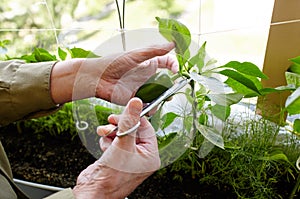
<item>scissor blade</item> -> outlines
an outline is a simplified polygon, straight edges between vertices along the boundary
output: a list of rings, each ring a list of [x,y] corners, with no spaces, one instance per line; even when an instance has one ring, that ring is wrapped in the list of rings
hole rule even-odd
[[[159,104],[173,95],[181,89],[186,85],[189,83],[190,79],[184,79],[176,83],[162,94],[156,99],[151,102],[151,103],[144,107],[142,113],[141,111],[140,117],[143,117],[145,115],[154,108],[159,105]]]

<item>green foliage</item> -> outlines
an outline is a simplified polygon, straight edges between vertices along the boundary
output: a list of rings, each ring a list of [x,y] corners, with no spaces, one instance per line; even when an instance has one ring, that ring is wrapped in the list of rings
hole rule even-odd
[[[216,133],[217,131],[212,127],[201,124],[196,113],[203,109],[204,109],[204,103],[198,104],[204,99],[211,99],[206,102],[211,104],[208,109],[216,117],[224,121],[230,116],[230,105],[237,103],[244,97],[249,94],[257,96],[261,94],[262,85],[258,78],[267,78],[259,69],[256,65],[248,62],[241,63],[236,61],[232,61],[222,66],[216,67],[210,67],[209,71],[206,66],[215,62],[211,60],[207,62],[205,61],[206,55],[206,42],[200,47],[195,55],[191,55],[189,48],[191,41],[191,35],[189,29],[183,24],[173,19],[164,19],[157,17],[156,18],[159,24],[159,31],[163,37],[170,41],[175,42],[176,46],[175,50],[179,64],[179,76],[182,77],[191,79],[190,86],[192,89],[186,92],[186,96],[189,100],[193,109],[192,115],[194,119],[194,124],[202,135],[213,144],[222,148],[224,145],[222,136]],[[212,74],[222,75],[228,77],[227,81],[223,82],[216,78],[211,77]],[[232,91],[230,92],[227,91],[230,86]],[[242,85],[244,92],[240,89]],[[166,126],[161,126],[163,130]]]
[[[20,127],[30,129],[39,136],[44,133],[48,133],[53,136],[59,135],[64,133],[68,133],[73,137],[77,135],[76,125],[73,119],[72,103],[65,103],[63,107],[53,114],[44,117],[18,122],[16,124],[19,128],[20,132],[21,131]],[[57,56],[51,53],[45,49],[41,48],[34,48],[33,52],[29,54],[18,57],[10,57],[6,54],[6,59],[19,59],[23,60],[27,63],[34,63],[39,62],[54,61],[65,60],[69,58],[90,58],[99,57],[99,56],[90,51],[75,47],[63,49],[59,47],[57,50]],[[97,106],[96,105],[95,110],[99,123],[94,125],[107,124],[107,116],[112,112]],[[0,42],[1,46],[5,47],[9,43],[8,39]],[[86,117],[82,119],[87,119]]]
[[[99,57],[99,56],[95,54],[91,51],[83,50],[85,49],[79,48],[74,47],[70,49],[68,47],[67,49],[69,52],[71,56],[71,58],[95,58]],[[65,53],[62,55],[66,55]],[[61,56],[64,57],[66,56]]]
[[[289,60],[292,62],[292,63],[288,69],[287,71],[292,72],[298,74],[300,74],[300,56],[296,57]]]
[[[296,88],[294,90],[290,90],[293,92],[288,97],[285,104],[285,108],[284,111],[287,111],[289,115],[293,115],[300,114],[300,86],[299,88],[300,82],[299,84],[300,78],[300,56],[290,59],[292,63],[285,74],[287,82],[292,88]],[[293,124],[293,128],[294,132],[300,135],[300,119],[296,119]]]
[[[59,135],[64,133],[68,133],[69,134],[73,137],[77,135],[76,129],[75,127],[75,123],[73,119],[72,103],[66,103],[62,108],[55,113],[53,114],[42,117],[21,122],[25,128],[30,129],[35,133],[38,134],[43,135],[44,133],[48,133],[53,136]]]
[[[59,59],[58,59],[56,55],[52,54],[48,51],[46,49],[40,48],[34,48],[33,52],[32,53],[27,55],[23,55],[19,57],[9,57],[7,54],[7,59],[19,59],[23,60],[28,63],[35,63],[40,62],[65,60],[69,57],[74,58],[93,58],[100,57],[91,51],[85,50],[81,48],[75,48],[77,47],[70,48],[66,48],[66,51],[59,47],[57,50],[57,52]]]
[[[239,102],[243,98],[264,95],[269,93],[296,90],[287,102],[287,109],[293,114],[297,114],[300,106],[298,101],[299,95],[298,89],[288,86],[274,88],[263,88],[260,79],[267,79],[266,75],[261,72],[257,66],[249,62],[232,61],[222,66],[211,66],[214,60],[205,61],[206,55],[205,49],[206,43],[205,41],[194,56],[190,54],[189,47],[191,40],[189,30],[181,23],[172,19],[162,19],[157,17],[160,33],[168,40],[176,43],[176,53],[179,64],[179,78],[191,78],[190,87],[184,93],[192,108],[191,113],[186,113],[184,125],[185,131],[172,132],[159,138],[160,151],[166,155],[169,151],[170,155],[163,156],[162,162],[172,162],[171,158],[178,148],[174,148],[171,155],[170,147],[172,142],[177,146],[184,146],[186,138],[192,138],[187,134],[192,133],[193,142],[180,158],[170,166],[170,170],[175,173],[182,172],[189,173],[201,183],[228,190],[239,198],[282,198],[293,197],[297,194],[292,188],[299,186],[295,183],[298,172],[293,165],[299,155],[299,146],[296,139],[285,138],[289,141],[277,142],[279,130],[278,126],[264,120],[255,121],[250,119],[243,123],[230,123],[230,106]],[[165,129],[177,118],[182,116],[170,113],[163,115],[158,111],[151,122],[156,129]],[[228,129],[221,133],[209,122],[209,118],[217,118],[224,122]],[[213,73],[228,78],[223,82],[219,79],[212,77]],[[183,178],[177,175],[177,179]],[[210,66],[208,70],[206,66]]]
[[[299,87],[287,98],[286,103],[285,105],[286,109],[290,115],[300,114],[300,87]]]
[[[293,163],[299,155],[300,146],[297,144],[297,140],[291,137],[286,137],[281,142],[277,142],[279,127],[263,119],[253,120],[246,120],[238,124],[231,119],[227,121],[227,127],[222,134],[226,134],[225,145],[225,150],[216,147],[205,157],[199,159],[199,154],[195,148],[206,141],[197,136],[192,146],[175,162],[169,168],[170,171],[178,175],[174,179],[179,179],[188,174],[199,181],[199,186],[208,186],[215,187],[221,191],[225,191],[227,195],[231,195],[235,198],[291,198],[297,194],[291,196],[292,190],[296,184],[298,172]]]
[[[0,54],[2,54],[6,52],[7,50],[7,45],[11,43],[10,42],[9,40],[0,40]]]
[[[148,103],[152,102],[153,100],[157,98],[164,92],[173,85],[173,82],[168,74],[164,72],[160,72],[155,74],[146,81],[138,90],[135,95],[135,96],[140,98],[143,102]]]

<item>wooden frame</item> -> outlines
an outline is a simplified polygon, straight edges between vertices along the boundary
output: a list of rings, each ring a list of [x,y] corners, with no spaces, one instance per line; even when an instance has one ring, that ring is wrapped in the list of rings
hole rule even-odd
[[[263,67],[263,72],[270,78],[267,80],[262,80],[263,87],[271,87],[273,88],[279,86],[286,85],[285,72],[291,63],[287,60],[300,55],[300,0],[275,0],[269,35]],[[265,97],[259,97],[257,103],[257,113],[270,120],[279,123],[283,123],[285,120],[285,115],[280,114],[283,106],[284,106],[286,99],[289,94],[288,92],[277,94],[272,94]]]

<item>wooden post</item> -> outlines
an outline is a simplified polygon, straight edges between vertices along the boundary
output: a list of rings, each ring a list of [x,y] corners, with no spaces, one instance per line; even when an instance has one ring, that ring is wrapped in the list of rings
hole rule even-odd
[[[287,60],[300,55],[300,0],[275,0],[274,7],[269,35],[263,67],[263,72],[270,78],[267,80],[262,80],[263,87],[271,87],[273,88],[279,86],[286,85],[285,72],[291,63]],[[289,94],[288,92],[277,94],[273,94],[263,97],[258,97],[257,108],[257,113],[270,120],[282,124],[285,120],[285,115],[280,114],[282,109],[284,106],[286,99]]]

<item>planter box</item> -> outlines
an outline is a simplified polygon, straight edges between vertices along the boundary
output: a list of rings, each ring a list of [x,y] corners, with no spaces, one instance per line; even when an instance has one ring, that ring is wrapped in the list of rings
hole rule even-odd
[[[63,190],[63,188],[53,186],[45,185],[37,183],[34,183],[26,181],[15,179],[14,180],[14,181],[20,189],[32,199],[40,199],[48,196],[58,191]]]

